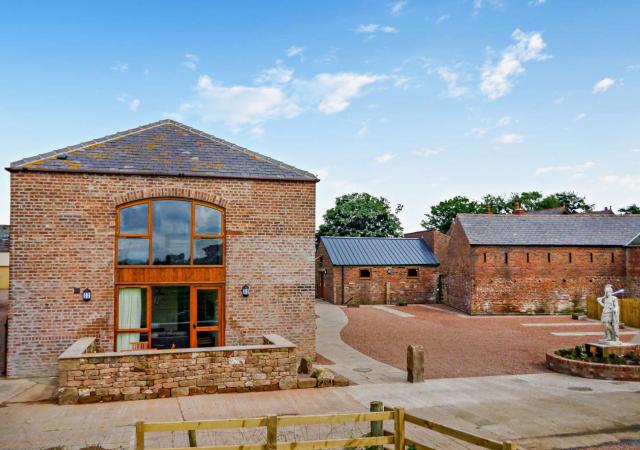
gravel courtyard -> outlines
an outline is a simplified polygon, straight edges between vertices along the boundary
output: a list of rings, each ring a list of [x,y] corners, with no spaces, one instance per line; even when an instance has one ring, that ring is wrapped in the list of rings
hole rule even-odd
[[[474,317],[461,314],[442,305],[410,305],[405,307],[384,306],[386,307],[367,306],[343,309],[348,318],[348,324],[341,331],[341,339],[355,349],[375,359],[406,371],[406,347],[411,344],[423,344],[425,351],[425,378],[447,378],[548,372],[545,363],[545,352],[550,350],[599,340],[602,327],[598,321],[577,321],[565,316],[516,316]],[[413,317],[400,317],[391,311],[409,314]],[[628,342],[633,336],[629,334],[623,334],[622,339]],[[622,333],[629,333],[637,330],[625,329]],[[598,333],[598,335],[576,335],[584,333]]]

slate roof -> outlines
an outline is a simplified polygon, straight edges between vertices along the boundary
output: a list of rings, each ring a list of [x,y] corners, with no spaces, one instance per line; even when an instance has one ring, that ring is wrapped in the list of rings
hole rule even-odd
[[[424,241],[418,238],[389,238],[367,237],[328,237],[324,236],[320,239],[326,249],[333,264],[340,266],[393,266],[416,265],[439,265],[438,261]]]
[[[172,120],[167,119],[122,132],[11,163],[8,171],[42,171],[65,172],[156,175],[264,179],[306,181],[318,182],[315,175],[246,149]]]
[[[488,215],[458,214],[457,219],[462,226],[471,245],[552,246],[628,246],[640,233],[640,215],[630,215],[618,216],[573,214],[565,215]]]

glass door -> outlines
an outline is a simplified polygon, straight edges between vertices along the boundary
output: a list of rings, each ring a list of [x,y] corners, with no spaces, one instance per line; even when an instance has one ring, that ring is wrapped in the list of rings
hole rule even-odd
[[[191,328],[190,345],[192,348],[201,347],[214,347],[224,345],[224,312],[223,289],[220,287],[193,287],[191,294]]]

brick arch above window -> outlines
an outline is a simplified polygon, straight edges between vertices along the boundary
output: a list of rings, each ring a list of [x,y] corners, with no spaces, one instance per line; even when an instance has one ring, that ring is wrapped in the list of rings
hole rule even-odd
[[[131,191],[114,196],[114,201],[116,206],[140,200],[162,197],[181,198],[197,200],[221,207],[225,208],[228,202],[227,200],[217,194],[193,189],[169,187],[159,187],[157,188],[143,189]]]

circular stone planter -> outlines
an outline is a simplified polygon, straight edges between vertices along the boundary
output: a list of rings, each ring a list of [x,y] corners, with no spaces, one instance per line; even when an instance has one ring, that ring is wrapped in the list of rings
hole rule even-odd
[[[546,354],[546,363],[549,369],[560,373],[587,378],[612,380],[633,381],[640,381],[640,365],[624,365],[597,363],[568,359],[560,356],[551,351]]]

